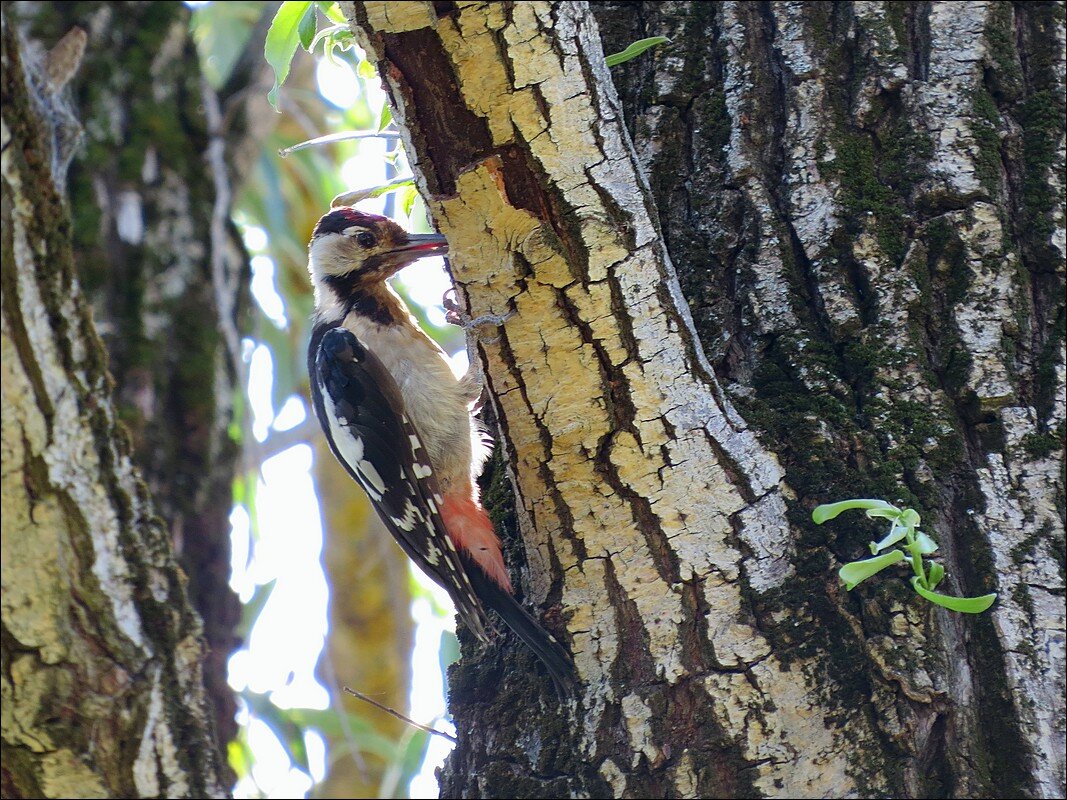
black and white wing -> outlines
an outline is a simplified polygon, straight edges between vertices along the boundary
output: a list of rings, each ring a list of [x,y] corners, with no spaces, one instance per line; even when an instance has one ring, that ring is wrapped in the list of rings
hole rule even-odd
[[[448,535],[438,510],[443,499],[417,432],[405,416],[403,400],[395,381],[379,359],[346,328],[321,326],[313,332],[308,358],[314,407],[333,454],[369,495],[377,512],[403,550],[426,573],[449,592],[464,623],[481,638],[485,638],[484,613],[464,565]]]

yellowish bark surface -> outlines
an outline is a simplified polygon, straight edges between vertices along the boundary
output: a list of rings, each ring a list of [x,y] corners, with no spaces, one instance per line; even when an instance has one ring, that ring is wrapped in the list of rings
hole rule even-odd
[[[848,755],[869,732],[858,724],[846,737],[835,734],[815,696],[817,662],[794,659],[787,670],[754,624],[741,587],[745,547],[762,554],[745,580],[764,592],[789,578],[784,499],[790,494],[774,456],[765,452],[724,398],[696,343],[684,302],[649,209],[647,190],[624,131],[599,44],[579,4],[523,3],[462,3],[438,20],[430,3],[368,3],[348,7],[369,52],[379,60],[433,215],[450,240],[452,270],[474,317],[500,321],[481,325],[480,351],[508,449],[528,553],[531,595],[539,601],[561,586],[560,605],[585,688],[582,710],[571,718],[582,757],[618,797],[634,791],[627,774],[645,760],[665,771],[679,796],[694,796],[706,784],[709,729],[680,746],[663,719],[663,702],[678,693],[709,710],[719,734],[748,765],[755,790],[780,796],[841,795],[853,790]],[[609,718],[619,719],[629,742],[609,745],[602,734]],[[465,141],[442,141],[434,134],[464,125]]]

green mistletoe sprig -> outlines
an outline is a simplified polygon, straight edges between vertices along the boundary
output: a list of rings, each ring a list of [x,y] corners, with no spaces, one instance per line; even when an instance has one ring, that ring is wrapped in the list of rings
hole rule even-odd
[[[900,509],[885,501],[873,499],[852,499],[835,503],[820,505],[813,510],[812,519],[817,524],[821,524],[848,510],[864,508],[869,518],[884,518],[890,522],[889,533],[879,541],[870,543],[873,558],[848,563],[841,567],[839,575],[848,590],[893,564],[909,559],[914,573],[910,580],[915,591],[926,600],[953,611],[976,614],[987,610],[997,598],[995,593],[977,597],[963,598],[944,595],[934,591],[945,575],[944,566],[932,561],[927,565],[923,559],[938,550],[938,544],[927,534],[918,530],[920,515],[912,508]],[[886,549],[902,542],[903,548]]]

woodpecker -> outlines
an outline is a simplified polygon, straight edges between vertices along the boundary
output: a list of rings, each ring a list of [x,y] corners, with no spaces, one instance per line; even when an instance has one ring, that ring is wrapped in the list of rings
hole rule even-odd
[[[390,219],[341,206],[324,215],[315,226],[309,248],[309,270],[315,293],[315,319],[307,356],[314,409],[335,457],[367,493],[382,520],[406,554],[451,596],[461,619],[480,640],[487,640],[487,609],[493,609],[541,659],[560,693],[570,696],[575,678],[572,657],[515,599],[497,535],[480,501],[476,482],[488,453],[485,433],[470,410],[482,391],[474,369],[457,381],[440,347],[422,330],[386,280],[415,259],[447,253],[447,241],[440,234],[410,234]]]

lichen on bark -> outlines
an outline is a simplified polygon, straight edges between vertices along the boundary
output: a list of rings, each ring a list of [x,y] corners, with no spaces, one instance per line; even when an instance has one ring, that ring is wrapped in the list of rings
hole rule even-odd
[[[1064,463],[1063,3],[595,3],[608,42],[601,52],[583,4],[383,3],[342,4],[384,77],[430,208],[453,246],[452,272],[473,313],[502,321],[484,328],[480,350],[505,446],[529,568],[528,595],[549,606],[547,620],[568,630],[587,687],[580,720],[501,714],[516,703],[544,708],[507,658],[496,698],[476,677],[488,654],[455,671],[457,721],[467,733],[446,773],[445,793],[533,795],[566,788],[597,794],[992,794],[1054,796],[1064,791],[1063,619]],[[835,564],[861,555],[868,531],[843,522],[816,530],[808,513],[820,501],[867,494],[919,507],[960,595],[999,590],[999,606],[978,619],[933,612],[896,580],[877,581],[845,594],[835,579]],[[673,41],[615,71],[632,152],[600,54],[653,34]],[[571,747],[544,749],[563,732]]]
[[[754,604],[792,578],[784,486],[776,462],[734,412],[703,358],[649,208],[647,191],[624,134],[594,29],[580,6],[460,4],[437,19],[429,4],[408,4],[402,16],[380,3],[349,8],[381,66],[433,211],[453,246],[452,270],[474,313],[506,320],[486,332],[480,345],[518,494],[519,518],[532,571],[531,596],[550,599],[568,630],[587,689],[580,723],[571,718],[565,760],[523,764],[539,779],[519,778],[521,743],[543,742],[550,715],[512,731],[506,743],[490,744],[477,726],[453,760],[445,791],[530,794],[571,774],[571,790],[622,793],[719,793],[725,785],[768,793],[852,791],[851,749],[874,734],[862,709],[849,717],[849,740],[837,739],[827,721],[846,712],[833,698],[839,684],[818,672],[818,651],[793,655],[789,671],[759,627]],[[479,719],[499,719],[494,698],[481,691]],[[704,716],[714,724],[695,726],[693,737],[673,739],[667,731],[687,729]],[[885,792],[887,778],[872,769],[865,779]],[[511,704],[518,676],[512,671],[507,691]],[[818,766],[800,754],[819,751]]]
[[[898,499],[921,508],[965,594],[1000,587],[1003,603],[987,618],[968,622],[927,615],[888,581],[859,589],[863,601],[818,602],[827,549],[843,561],[860,555],[866,537],[851,524],[816,532],[800,507],[791,514],[800,555],[797,590],[762,608],[774,617],[787,608],[811,608],[816,615],[787,614],[779,646],[818,646],[851,677],[855,702],[874,702],[879,728],[907,752],[895,791],[1057,795],[1063,791],[1063,704],[1052,687],[1063,680],[1062,627],[1063,412],[1046,399],[1062,391],[1063,249],[1036,271],[1037,255],[1057,246],[1057,225],[1028,226],[1022,198],[1039,196],[1046,220],[1062,219],[1062,188],[1050,170],[1063,115],[1050,130],[1028,130],[1020,110],[1041,105],[1027,96],[1062,80],[1062,5],[903,3],[771,4],[597,3],[597,18],[617,28],[605,50],[661,31],[681,31],[669,56],[630,64],[615,74],[639,152],[647,152],[667,242],[691,306],[705,306],[710,291],[723,292],[731,344],[713,349],[716,367],[747,418],[780,457],[800,502],[864,495]],[[728,102],[730,143],[710,157],[706,145],[723,123],[691,114],[672,126],[672,109],[693,109],[724,85],[741,96]],[[784,274],[793,288],[776,308],[766,290]],[[1041,573],[1038,608],[1026,604],[1026,573]],[[1029,172],[1019,149],[1034,141],[1045,165]],[[706,345],[723,339],[721,322],[699,326]],[[731,243],[730,260],[707,258],[719,240]],[[1029,88],[1024,78],[1031,59],[1041,64]],[[1017,646],[1036,660],[1019,664]]]
[[[107,368],[114,379],[117,414],[130,434],[137,462],[190,580],[189,592],[203,619],[210,651],[206,673],[222,744],[236,735],[236,704],[226,678],[228,657],[238,645],[239,603],[229,584],[229,519],[239,449],[230,432],[240,376],[238,329],[246,329],[248,259],[234,226],[224,223],[221,237],[213,230],[218,181],[230,186],[230,165],[246,141],[246,101],[239,92],[255,76],[236,72],[219,102],[227,105],[226,126],[211,127],[206,110],[215,95],[203,78],[190,27],[190,10],[179,3],[82,3],[17,5],[18,22],[35,42],[54,42],[74,25],[86,31],[87,53],[67,92],[83,130],[67,181],[77,273],[107,352]],[[222,158],[211,157],[221,139]]]
[[[6,6],[3,15],[2,295],[4,508],[2,630],[0,634],[3,703],[2,780],[4,796],[225,796],[223,768],[200,672],[204,657],[199,620],[187,601],[183,577],[142,480],[131,461],[129,441],[116,419],[103,349],[75,277],[68,208],[54,183],[48,126],[55,117],[39,117],[63,99],[54,93],[30,99],[46,83],[36,78],[28,91],[27,72],[40,67],[25,60]]]

